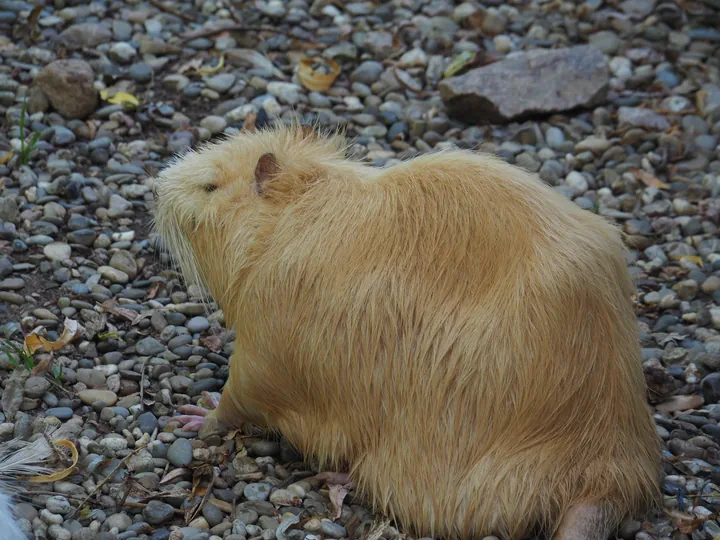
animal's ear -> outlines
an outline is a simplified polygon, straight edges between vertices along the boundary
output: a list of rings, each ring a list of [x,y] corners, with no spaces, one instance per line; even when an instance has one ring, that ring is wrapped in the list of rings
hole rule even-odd
[[[273,153],[264,153],[258,160],[255,170],[255,189],[257,193],[263,195],[265,191],[265,186],[267,182],[272,180],[280,171],[280,167],[276,157]]]

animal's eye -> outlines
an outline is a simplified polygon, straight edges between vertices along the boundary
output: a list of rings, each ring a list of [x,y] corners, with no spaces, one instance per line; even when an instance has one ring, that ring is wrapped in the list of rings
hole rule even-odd
[[[208,184],[204,186],[204,188],[207,193],[211,193],[218,189],[218,186],[214,184]]]

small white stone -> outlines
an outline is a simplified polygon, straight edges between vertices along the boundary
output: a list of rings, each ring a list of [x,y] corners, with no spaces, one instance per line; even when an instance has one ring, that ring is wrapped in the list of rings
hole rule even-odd
[[[60,525],[63,523],[64,519],[61,515],[53,513],[46,509],[41,509],[39,516],[43,522],[49,525],[55,524]]]
[[[67,244],[63,242],[55,242],[48,244],[43,248],[43,252],[46,257],[51,260],[61,262],[70,259],[72,252],[71,247]]]
[[[573,191],[576,195],[580,195],[584,193],[589,189],[589,185],[587,180],[584,175],[576,171],[571,171],[567,176],[565,182]]]
[[[129,280],[128,274],[112,267],[108,266],[101,266],[97,269],[101,276],[109,280],[114,283],[123,284],[127,284]]]
[[[493,44],[496,51],[501,54],[505,54],[511,51],[512,47],[512,43],[509,37],[503,34],[493,37]]]

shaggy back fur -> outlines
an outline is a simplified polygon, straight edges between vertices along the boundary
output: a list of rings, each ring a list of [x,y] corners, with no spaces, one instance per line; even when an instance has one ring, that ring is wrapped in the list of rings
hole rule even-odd
[[[348,461],[353,478],[378,508],[419,534],[467,538],[492,534],[519,539],[539,524],[551,533],[571,506],[586,502],[606,505],[614,521],[646,509],[658,493],[659,443],[645,401],[645,388],[631,296],[634,292],[618,231],[598,216],[582,210],[527,173],[490,156],[463,151],[432,153],[383,170],[345,160],[340,138],[311,136],[293,126],[243,134],[178,159],[157,178],[157,226],[188,278],[208,287],[237,335],[230,376],[216,415],[229,426],[248,421],[276,427],[292,444],[332,468]],[[268,152],[275,156],[278,170],[258,188],[255,165]]]

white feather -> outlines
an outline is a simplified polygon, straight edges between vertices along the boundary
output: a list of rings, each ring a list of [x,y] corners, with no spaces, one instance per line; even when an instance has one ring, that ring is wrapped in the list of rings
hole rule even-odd
[[[22,532],[12,512],[12,500],[9,493],[22,491],[23,487],[18,481],[19,477],[47,474],[52,471],[44,465],[53,454],[53,450],[45,438],[41,437],[32,442],[15,439],[0,443],[0,540],[27,540],[27,536]],[[46,434],[52,440],[56,440],[64,436],[68,428],[64,425],[58,428],[50,427],[46,430]]]
[[[0,491],[0,536],[4,540],[27,540],[27,535],[23,533],[11,511],[11,498]]]

